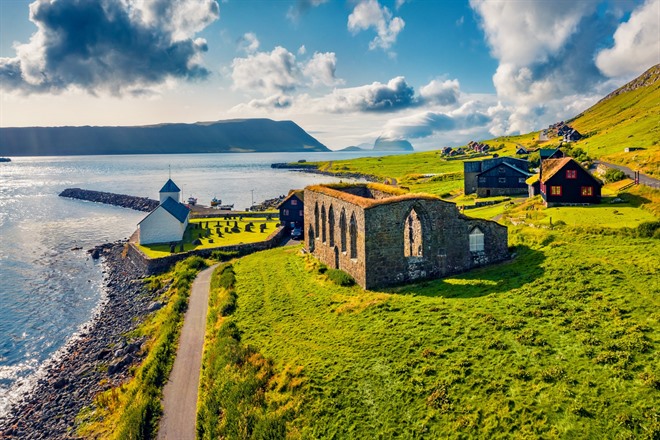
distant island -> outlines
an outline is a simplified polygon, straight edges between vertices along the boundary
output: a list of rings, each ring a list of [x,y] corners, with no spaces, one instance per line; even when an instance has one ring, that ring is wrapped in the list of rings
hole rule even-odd
[[[171,123],[143,126],[126,126],[38,127],[0,128],[0,154],[15,156],[78,155],[149,154],[196,153],[278,152],[325,152],[330,150],[292,121],[276,121],[265,119],[240,119],[187,124],[181,123]]]
[[[373,151],[411,152],[415,151],[412,145],[409,141],[401,139],[390,139],[382,136],[377,138],[373,145],[367,144],[362,144],[355,146],[349,146],[335,151],[348,152]]]

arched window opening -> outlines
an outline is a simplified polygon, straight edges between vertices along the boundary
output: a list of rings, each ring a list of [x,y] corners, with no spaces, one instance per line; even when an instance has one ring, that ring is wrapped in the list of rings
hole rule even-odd
[[[469,235],[469,244],[471,252],[481,252],[485,250],[484,243],[484,235],[482,231],[476,226]]]
[[[319,213],[318,204],[315,204],[314,215],[314,229],[316,234],[315,237],[318,238],[319,236],[319,229],[320,231],[319,224]]]
[[[313,227],[310,225],[308,229],[307,238],[308,248],[309,252],[313,252],[315,248],[314,231]]]
[[[321,209],[321,238],[323,243],[327,242],[326,241],[326,225],[327,221],[326,216],[326,210],[324,204]]]
[[[352,213],[349,225],[350,245],[350,258],[354,259],[357,258],[357,224],[354,213],[353,215]]]
[[[406,219],[404,226],[404,256],[409,257],[419,257],[423,256],[422,227],[420,219],[418,215],[414,209],[412,209]]]
[[[339,228],[340,230],[340,248],[341,252],[347,252],[347,227],[345,211],[343,208],[340,214]]]
[[[335,216],[333,206],[330,206],[328,213],[328,221],[329,231],[328,229],[329,237],[329,245],[334,247],[335,243]]]

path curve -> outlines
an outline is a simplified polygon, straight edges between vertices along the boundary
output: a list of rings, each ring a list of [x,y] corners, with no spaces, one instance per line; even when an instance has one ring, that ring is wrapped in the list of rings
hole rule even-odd
[[[620,170],[624,172],[629,178],[634,179],[634,172],[631,168],[620,165],[610,163],[602,161],[595,161],[595,165],[596,164],[600,163],[608,167]],[[657,179],[644,174],[640,173],[639,178],[641,184],[651,187],[660,188],[660,179]]]
[[[193,283],[181,333],[176,358],[168,382],[165,386],[163,401],[163,414],[158,433],[158,439],[165,440],[194,440],[196,432],[196,419],[198,391],[206,324],[211,275],[217,264],[200,272]]]

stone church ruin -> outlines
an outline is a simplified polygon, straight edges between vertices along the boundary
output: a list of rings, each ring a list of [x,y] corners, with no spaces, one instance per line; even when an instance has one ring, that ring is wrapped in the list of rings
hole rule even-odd
[[[307,250],[329,267],[340,269],[351,275],[361,287],[369,289],[464,272],[473,268],[508,259],[507,228],[493,221],[469,218],[461,214],[453,203],[444,201],[433,195],[407,193],[397,188],[376,184],[311,185],[304,190],[305,245]]]

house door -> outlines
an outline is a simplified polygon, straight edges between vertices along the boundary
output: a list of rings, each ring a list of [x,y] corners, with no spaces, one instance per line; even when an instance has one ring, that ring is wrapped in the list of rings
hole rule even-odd
[[[490,197],[491,193],[491,190],[489,189],[487,190],[486,191],[486,197]]]

